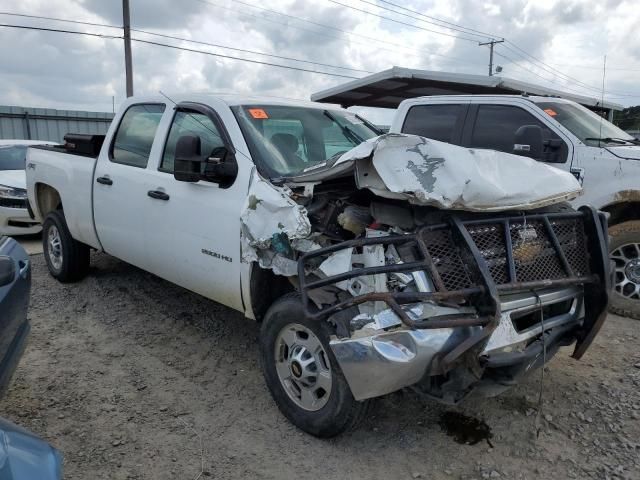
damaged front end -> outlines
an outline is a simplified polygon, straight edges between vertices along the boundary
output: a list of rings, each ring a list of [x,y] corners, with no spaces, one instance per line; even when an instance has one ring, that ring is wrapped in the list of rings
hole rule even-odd
[[[290,279],[300,293],[306,316],[335,326],[330,345],[356,400],[379,396],[409,386],[445,402],[456,402],[478,387],[493,395],[515,383],[518,377],[548,360],[560,346],[576,342],[574,356],[580,359],[605,319],[609,288],[609,269],[605,218],[594,210],[548,207],[575,194],[575,184],[562,175],[540,195],[519,195],[507,176],[493,178],[494,185],[482,191],[476,183],[491,183],[487,174],[479,181],[451,163],[466,155],[476,158],[478,153],[414,136],[384,136],[341,157],[339,175],[317,172],[287,181],[280,187],[258,180],[279,193],[286,215],[266,221],[264,215],[276,208],[264,202],[266,195],[251,197],[243,215],[243,257]],[[503,155],[510,164],[521,162],[533,182],[538,165],[520,157],[492,152],[493,157]],[[252,201],[254,216],[259,208],[266,208],[258,223],[249,220]],[[404,185],[417,185],[410,189],[393,187],[404,174]],[[540,178],[558,175],[543,168]],[[344,166],[347,161],[353,162],[351,174]]]

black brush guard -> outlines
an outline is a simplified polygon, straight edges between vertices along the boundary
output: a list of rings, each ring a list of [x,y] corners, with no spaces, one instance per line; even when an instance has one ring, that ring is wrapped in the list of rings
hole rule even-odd
[[[581,358],[605,320],[611,283],[606,218],[592,207],[581,207],[577,212],[547,213],[489,218],[463,221],[453,213],[448,223],[425,227],[412,234],[362,238],[343,242],[307,253],[298,260],[298,275],[302,300],[306,315],[314,319],[323,319],[345,309],[367,302],[385,302],[409,328],[426,329],[478,326],[483,328],[446,355],[444,364],[450,364],[473,347],[483,344],[497,326],[501,317],[499,294],[503,293],[532,292],[548,288],[582,285],[585,292],[585,319],[578,333],[574,357]],[[374,292],[351,297],[320,309],[313,308],[308,292],[361,276],[422,271],[429,276],[435,287],[434,292]],[[305,273],[309,263],[345,249],[372,245],[412,246],[420,255],[415,261],[355,269],[329,277],[309,280]],[[465,302],[477,308],[478,315],[444,315],[423,320],[413,320],[401,306],[405,304],[428,301],[444,304],[460,304]]]

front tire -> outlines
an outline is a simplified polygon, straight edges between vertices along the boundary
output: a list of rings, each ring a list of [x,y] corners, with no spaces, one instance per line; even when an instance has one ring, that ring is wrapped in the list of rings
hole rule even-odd
[[[615,263],[614,281],[610,304],[610,311],[617,314],[640,320],[640,221],[630,221],[609,227],[610,243],[610,257]]]
[[[305,317],[299,295],[289,294],[276,301],[267,312],[263,321],[260,334],[261,360],[264,377],[268,388],[279,409],[289,421],[302,430],[318,437],[329,438],[356,427],[367,414],[370,401],[359,402],[355,400],[334,356],[329,345],[330,326],[323,320],[311,320]]]
[[[90,260],[90,251],[88,246],[73,239],[68,229],[64,215],[60,209],[49,213],[43,223],[43,252],[50,274],[59,281],[65,283],[74,282],[80,280],[86,276],[89,270]]]

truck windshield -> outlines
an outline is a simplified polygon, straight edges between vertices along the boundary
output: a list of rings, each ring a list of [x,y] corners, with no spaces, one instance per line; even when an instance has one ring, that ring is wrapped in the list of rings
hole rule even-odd
[[[581,105],[557,102],[540,102],[535,104],[541,108],[544,112],[560,123],[584,143],[590,146],[600,146],[605,143],[611,143],[622,144],[626,141],[633,143],[635,139],[631,136],[602,117]]]
[[[0,147],[0,171],[7,170],[25,170],[25,165],[26,154],[27,146],[10,146],[8,147]]]
[[[275,105],[253,105],[232,107],[253,156],[260,168],[266,170],[265,174],[272,177],[295,176],[334,161],[343,153],[364,141],[380,134],[373,126],[353,113],[341,110]]]

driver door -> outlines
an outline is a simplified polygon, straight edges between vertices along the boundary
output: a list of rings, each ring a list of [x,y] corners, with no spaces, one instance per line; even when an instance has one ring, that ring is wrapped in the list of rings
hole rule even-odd
[[[176,180],[173,175],[176,145],[180,136],[191,135],[200,137],[202,154],[206,155],[220,147],[233,148],[226,130],[216,113],[208,107],[190,103],[188,107],[180,105],[176,108],[157,167],[150,170],[147,201],[148,211],[145,246],[151,251],[153,273],[213,300],[239,310],[243,309],[240,287],[240,212],[246,195],[248,178],[245,168],[239,167],[239,173],[234,183],[227,188],[221,188],[218,184],[206,181],[188,182]]]

